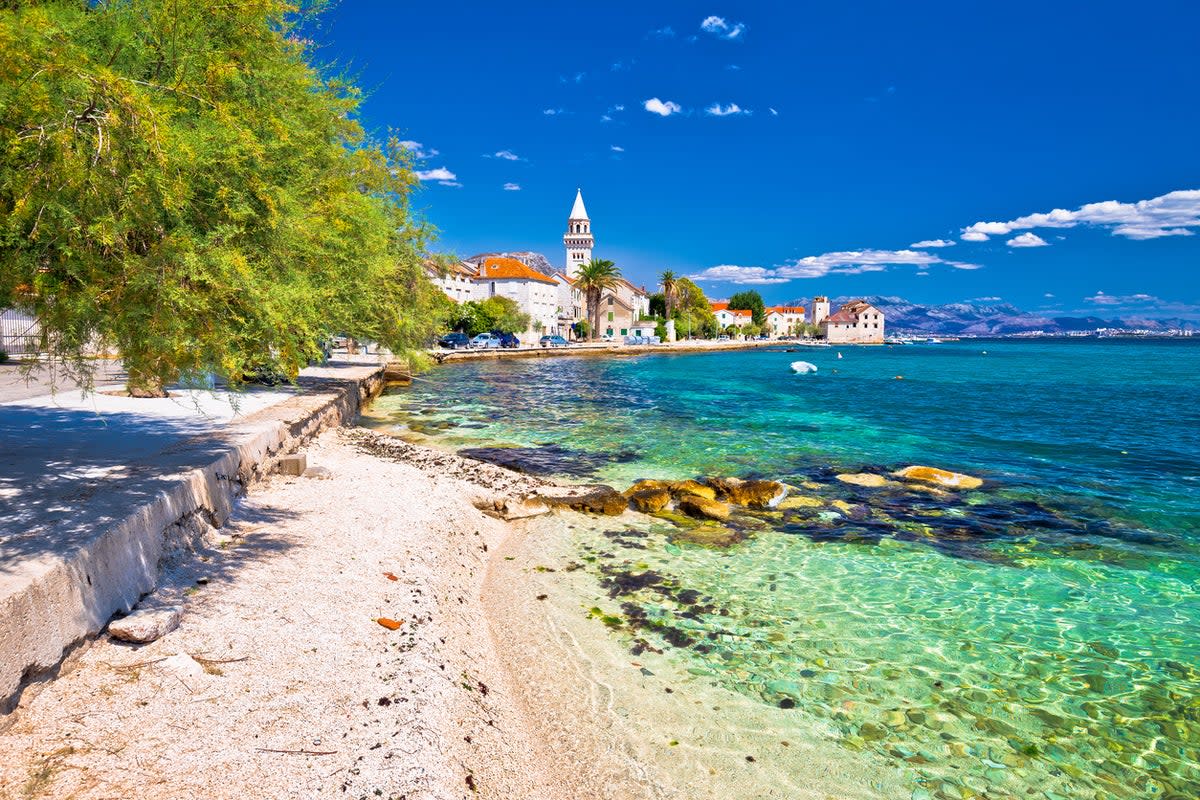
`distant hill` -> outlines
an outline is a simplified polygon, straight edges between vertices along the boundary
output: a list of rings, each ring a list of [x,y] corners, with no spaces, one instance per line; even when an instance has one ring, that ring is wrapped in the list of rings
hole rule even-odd
[[[530,251],[515,251],[513,252],[493,252],[477,254],[465,259],[467,262],[478,263],[487,257],[504,257],[516,259],[531,268],[548,276],[553,274],[556,269],[543,254]]]
[[[1200,330],[1200,322],[1178,318],[1158,319],[1131,316],[1123,318],[1049,316],[1043,313],[1027,312],[1007,303],[954,303],[939,305],[925,305],[911,302],[899,297],[872,296],[864,298],[884,312],[888,331],[954,335],[1003,335],[1041,331],[1049,333],[1062,333],[1093,330],[1099,327],[1156,330],[1183,329]],[[833,304],[834,309],[839,304],[855,298],[837,298]]]

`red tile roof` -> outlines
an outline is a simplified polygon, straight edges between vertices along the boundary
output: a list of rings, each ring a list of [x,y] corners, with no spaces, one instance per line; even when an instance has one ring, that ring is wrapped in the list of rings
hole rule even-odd
[[[764,313],[768,314],[772,313],[789,314],[804,314],[804,310],[803,306],[773,306],[764,309]]]
[[[712,312],[716,313],[715,312],[727,309],[729,304],[728,302],[711,302],[710,305]]]
[[[481,280],[500,279],[515,279],[530,280],[557,285],[553,279],[529,267],[515,259],[504,257],[487,257],[480,268],[477,279]]]

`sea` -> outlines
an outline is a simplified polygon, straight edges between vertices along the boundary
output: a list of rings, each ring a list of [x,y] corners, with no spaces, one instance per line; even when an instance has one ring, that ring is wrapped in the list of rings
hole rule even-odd
[[[545,476],[624,489],[639,479],[765,478],[787,484],[789,496],[775,508],[736,511],[727,523],[700,522],[672,513],[611,518],[554,515],[537,523],[546,559],[535,578],[572,594],[555,608],[608,652],[672,675],[669,699],[695,697],[693,737],[655,727],[681,724],[679,715],[643,713],[631,730],[663,744],[646,752],[665,770],[690,770],[679,782],[691,796],[975,798],[1200,798],[1200,340],[1050,339],[976,340],[900,346],[779,348],[692,354],[479,361],[440,366],[376,401],[365,423],[422,443]],[[932,466],[981,478],[978,489],[944,489],[895,476],[908,465]],[[737,731],[752,731],[757,750],[726,784],[728,769],[695,769],[741,754]],[[820,763],[857,763],[867,778],[850,780],[845,769],[820,770]],[[764,753],[764,737],[783,746]],[[838,476],[881,476],[856,483]]]

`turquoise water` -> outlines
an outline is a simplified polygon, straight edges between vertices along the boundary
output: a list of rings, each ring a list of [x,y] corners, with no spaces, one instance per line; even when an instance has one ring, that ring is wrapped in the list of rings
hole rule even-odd
[[[736,533],[732,547],[700,546],[712,528],[680,520],[614,521],[574,535],[572,546],[607,598],[608,633],[633,649],[660,648],[675,655],[693,676],[830,724],[841,745],[906,770],[913,797],[1192,798],[1200,789],[1200,341],[982,341],[888,348],[817,349],[629,358],[479,362],[440,369],[376,404],[373,424],[523,469],[624,487],[635,479],[719,475],[781,479],[795,488],[789,508],[737,514],[722,530]],[[874,489],[844,484],[834,474],[865,471],[881,475],[916,462],[984,477],[977,491],[932,493],[899,481]],[[797,359],[817,364],[816,374],[796,376],[788,366]]]

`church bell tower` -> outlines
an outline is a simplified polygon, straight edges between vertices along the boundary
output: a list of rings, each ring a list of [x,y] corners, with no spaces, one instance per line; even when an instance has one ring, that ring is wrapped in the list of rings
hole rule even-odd
[[[567,230],[563,238],[566,255],[566,274],[573,279],[577,276],[580,267],[591,261],[594,240],[590,227],[590,220],[583,202],[581,190],[577,189],[577,195],[569,216]]]

